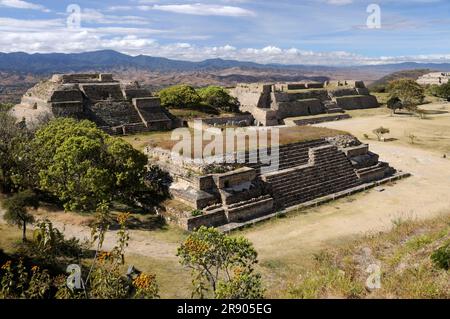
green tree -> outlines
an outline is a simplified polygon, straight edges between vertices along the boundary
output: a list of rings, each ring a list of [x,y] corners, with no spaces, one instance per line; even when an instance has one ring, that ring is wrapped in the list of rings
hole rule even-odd
[[[387,102],[387,107],[391,110],[393,114],[396,114],[396,110],[402,109],[403,107],[402,101],[397,97],[391,97]]]
[[[3,205],[6,211],[4,215],[4,218],[9,224],[18,226],[22,231],[22,238],[23,242],[26,242],[26,225],[34,222],[34,217],[28,211],[29,208],[37,208],[39,204],[38,200],[35,193],[29,190],[26,190],[15,194],[9,198],[5,200]]]
[[[437,96],[444,99],[448,101],[450,101],[450,80],[449,82],[440,86],[437,90]]]
[[[25,128],[16,124],[16,119],[5,112],[0,111],[0,183],[0,192],[10,192],[19,189],[22,183],[25,179],[23,178],[27,171],[27,167],[30,163],[27,162],[27,160],[31,136]]]
[[[256,299],[263,298],[264,290],[262,287],[261,276],[256,272],[254,268],[257,263],[257,253],[250,242],[243,237],[231,237],[224,234],[213,228],[207,228],[203,226],[192,233],[179,248],[177,254],[180,258],[180,263],[192,270],[193,284],[193,296],[204,298],[207,293],[211,293],[216,298],[251,299]]]
[[[38,131],[33,142],[33,146],[39,178],[39,186],[59,199],[67,210],[93,211],[103,202],[109,203],[113,200],[135,202],[145,186],[144,180],[146,172],[147,157],[123,140],[109,136],[99,129],[93,123],[86,121],[77,122],[76,120],[66,118],[53,120],[46,126]]]
[[[191,107],[196,106],[201,102],[201,99],[197,92],[193,87],[186,85],[177,85],[164,89],[159,92],[159,96],[161,99],[161,104],[166,107],[187,108]]]
[[[217,86],[207,86],[209,87],[202,88],[198,90],[199,96],[201,97],[202,101],[211,106],[219,109],[225,111],[236,111],[238,108],[238,104],[237,99],[231,96],[224,88]]]
[[[404,107],[408,109],[414,107],[423,103],[425,96],[425,92],[424,88],[415,81],[411,79],[398,79],[400,80],[395,80],[389,83],[387,90],[389,92],[390,98],[396,98],[400,99]]]

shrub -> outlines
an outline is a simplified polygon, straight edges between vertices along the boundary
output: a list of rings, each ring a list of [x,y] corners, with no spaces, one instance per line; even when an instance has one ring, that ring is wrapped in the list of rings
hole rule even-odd
[[[198,90],[199,95],[202,99],[202,101],[211,106],[224,111],[228,111],[233,112],[238,110],[238,104],[237,99],[231,96],[224,88],[216,86],[210,86]]]
[[[431,258],[431,259],[435,264],[437,266],[442,269],[449,270],[450,268],[450,242],[449,242],[432,253]]]
[[[200,210],[196,209],[197,210],[194,210],[191,212],[191,216],[194,217],[202,216],[203,214],[204,213]]]
[[[380,127],[374,130],[373,131],[373,132],[377,137],[380,142],[385,134],[389,134],[390,132],[390,130],[388,128]]]
[[[254,270],[257,263],[257,253],[250,242],[243,237],[231,237],[224,234],[213,228],[207,228],[203,226],[190,235],[179,248],[177,255],[180,259],[180,263],[192,270],[193,284],[193,296],[204,298],[209,291],[215,298],[228,299],[258,299],[263,297],[264,291],[261,280],[261,275]]]
[[[161,99],[161,104],[166,107],[187,108],[198,105],[201,101],[201,99],[197,92],[193,87],[186,85],[177,85],[164,89],[159,92],[159,96]]]

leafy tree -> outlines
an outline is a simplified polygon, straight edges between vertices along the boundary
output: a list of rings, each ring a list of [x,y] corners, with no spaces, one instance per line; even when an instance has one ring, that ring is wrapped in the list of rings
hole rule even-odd
[[[438,97],[442,98],[448,101],[450,101],[450,80],[448,83],[444,84],[437,88],[437,93],[436,91]]]
[[[395,114],[397,109],[402,109],[403,107],[402,101],[397,97],[391,97],[387,102],[387,107],[392,110],[393,114]]]
[[[415,81],[411,79],[398,79],[400,80],[395,80],[389,83],[387,90],[390,94],[390,98],[396,98],[400,99],[404,107],[407,108],[413,107],[422,104],[424,100],[425,96],[424,92],[425,92],[424,88]]]
[[[145,187],[144,181],[146,170],[147,159],[145,155],[135,149],[123,140],[109,136],[99,129],[93,123],[86,121],[77,122],[73,119],[61,118],[52,121],[46,126],[38,131],[33,142],[33,147],[39,179],[39,185],[43,191],[47,191],[58,198],[67,210],[91,211],[96,209],[100,203],[105,202],[110,203],[113,199],[130,202],[139,201],[135,196],[140,194]]]
[[[27,210],[29,207],[37,208],[39,204],[35,193],[29,190],[27,190],[15,194],[11,197],[5,200],[3,205],[6,211],[4,215],[4,219],[10,224],[15,225],[22,229],[22,238],[23,242],[26,242],[26,228],[27,224],[33,223],[34,219],[33,215],[29,214]]]
[[[187,108],[191,107],[196,106],[201,102],[201,99],[197,92],[193,87],[186,85],[177,85],[164,89],[159,92],[159,96],[161,99],[161,104],[166,107]]]
[[[16,124],[16,119],[5,112],[0,112],[0,185],[0,192],[10,192],[18,189],[25,179],[24,177],[27,172],[27,168],[30,163],[27,162],[27,158],[29,153],[29,143],[31,136],[26,129]]]
[[[219,109],[225,111],[236,111],[238,108],[238,104],[237,99],[231,96],[224,88],[217,86],[207,86],[209,87],[202,88],[198,90],[199,95],[204,102],[211,106]]]
[[[378,141],[381,141],[384,135],[390,133],[390,130],[388,128],[380,127],[374,130],[373,129],[373,133],[377,136]]]
[[[260,274],[256,273],[254,268],[257,263],[257,253],[250,242],[243,237],[231,237],[219,232],[216,229],[203,226],[191,234],[179,248],[177,254],[180,258],[180,263],[192,270],[193,282],[193,291],[192,295],[203,298],[208,292],[213,294],[215,298],[254,299],[263,298],[264,290],[262,286]]]

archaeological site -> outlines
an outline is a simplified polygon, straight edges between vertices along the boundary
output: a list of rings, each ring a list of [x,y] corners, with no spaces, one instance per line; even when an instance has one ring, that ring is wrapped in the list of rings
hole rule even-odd
[[[171,176],[170,195],[189,209],[178,211],[166,207],[165,217],[185,229],[193,230],[203,225],[219,227],[225,230],[234,229],[253,221],[269,218],[278,212],[294,207],[313,205],[351,194],[408,175],[394,169],[369,150],[369,145],[362,143],[356,138],[345,132],[309,126],[313,124],[350,118],[346,110],[373,108],[379,107],[377,99],[371,95],[362,81],[336,81],[317,83],[239,84],[229,92],[239,101],[240,113],[233,116],[219,116],[203,119],[199,128],[189,121],[177,118],[161,106],[159,98],[136,83],[122,83],[113,79],[112,74],[68,74],[53,76],[50,80],[41,82],[29,90],[11,111],[18,121],[23,120],[27,123],[38,121],[43,117],[71,117],[91,120],[107,133],[124,135],[154,131],[166,132],[161,141],[150,140],[144,151],[149,159],[149,164],[158,166]],[[279,130],[278,144],[263,147],[244,144],[244,148],[238,148],[207,158],[199,158],[193,153],[180,154],[173,150],[175,144],[171,139],[171,130],[181,126],[188,126],[191,132],[215,129],[224,134],[227,127],[240,127],[244,142],[252,132],[257,135],[264,131],[266,135],[273,129]]]
[[[159,98],[153,96],[149,90],[141,88],[138,83],[121,83],[113,79],[112,74],[67,74],[63,75],[55,75],[49,80],[41,82],[29,90],[23,97],[21,103],[13,108],[12,113],[20,120],[24,119],[29,124],[46,118],[61,117],[73,117],[79,119],[87,119],[92,121],[107,132],[111,134],[125,134],[149,131],[170,129],[173,124],[173,117],[161,107]]]
[[[378,155],[371,152],[368,146],[349,134],[338,131],[307,126],[297,126],[280,128],[280,146],[266,149],[246,147],[245,149],[238,149],[233,153],[224,153],[209,160],[200,161],[192,154],[179,154],[172,151],[172,145],[161,141],[164,146],[155,143],[145,149],[151,163],[170,173],[173,181],[170,187],[170,192],[174,198],[192,208],[187,211],[179,211],[167,210],[166,217],[186,229],[193,230],[203,225],[219,227],[224,230],[231,230],[253,222],[273,217],[275,213],[294,207],[315,205],[368,189],[380,184],[407,176],[407,174],[396,170],[380,160]],[[267,130],[263,128],[248,128],[248,130],[260,131]],[[243,159],[243,161],[232,164],[230,159]],[[199,213],[195,217],[190,213],[194,210]]]
[[[450,72],[433,72],[424,75],[420,77],[417,81],[418,84],[423,85],[442,85],[450,82]]]
[[[372,94],[371,96],[363,81],[330,81],[323,83],[294,83],[272,84],[240,84],[230,92],[239,100],[241,107],[241,111],[251,113],[258,124],[266,126],[285,124],[287,118],[291,118],[299,124],[311,124],[319,122],[347,118],[344,110],[375,108],[379,106],[377,99]],[[309,120],[302,118],[297,120],[297,117],[320,115],[321,114],[326,114]]]

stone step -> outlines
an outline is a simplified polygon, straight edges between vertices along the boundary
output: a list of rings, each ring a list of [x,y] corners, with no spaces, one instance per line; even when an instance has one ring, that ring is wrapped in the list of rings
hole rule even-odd
[[[314,180],[310,183],[304,183],[290,184],[292,183],[287,184],[283,187],[276,187],[272,189],[274,193],[282,196],[285,194],[289,194],[293,192],[302,191],[306,191],[310,189],[317,189],[318,185],[327,184],[331,184],[331,185],[335,184],[337,185],[341,182],[359,182],[357,176],[355,175],[353,176],[341,176],[336,178],[332,180]]]

